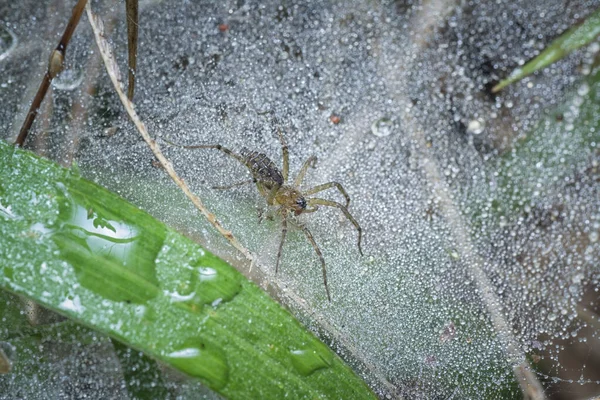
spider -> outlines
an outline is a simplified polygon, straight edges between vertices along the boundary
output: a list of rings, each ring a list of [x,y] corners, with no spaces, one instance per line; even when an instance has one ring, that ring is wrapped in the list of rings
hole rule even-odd
[[[196,145],[186,146],[180,145],[167,141],[169,144],[188,149],[216,149],[237,160],[249,169],[253,179],[238,182],[230,185],[214,187],[216,189],[229,189],[247,184],[254,183],[260,194],[266,201],[268,205],[277,207],[277,213],[281,216],[282,232],[276,262],[276,272],[277,274],[288,227],[288,220],[301,214],[315,212],[322,206],[338,208],[354,226],[358,233],[358,252],[363,255],[361,246],[362,230],[358,223],[348,210],[350,198],[341,184],[334,181],[315,186],[307,190],[299,189],[309,167],[314,168],[317,160],[316,156],[311,156],[304,162],[292,184],[288,183],[289,163],[288,147],[281,131],[277,131],[281,145],[283,161],[281,170],[263,153],[242,148],[239,154],[219,144]],[[327,282],[327,275],[324,257],[311,232],[304,224],[296,224],[302,230],[319,258],[322,268],[323,280],[328,300],[331,301],[330,293]],[[329,200],[309,196],[334,187],[345,197],[345,205]]]

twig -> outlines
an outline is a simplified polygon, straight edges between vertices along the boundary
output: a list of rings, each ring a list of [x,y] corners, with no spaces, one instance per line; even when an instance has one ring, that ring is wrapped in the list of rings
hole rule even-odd
[[[527,361],[526,356],[515,335],[511,326],[500,309],[502,303],[495,291],[483,267],[484,262],[471,238],[468,224],[462,217],[459,206],[452,197],[452,191],[440,170],[434,154],[429,148],[426,138],[426,131],[416,119],[408,107],[400,107],[402,120],[405,124],[405,131],[410,133],[416,152],[422,151],[419,158],[420,168],[434,197],[439,201],[441,213],[447,221],[451,233],[466,269],[473,279],[480,297],[507,358],[512,362],[513,373],[521,388],[524,398],[535,400],[542,400],[546,398],[543,388]],[[415,14],[410,23],[410,30],[415,33],[411,36],[414,47],[422,49],[430,45],[430,41],[438,21],[454,9],[454,0],[440,0],[425,2],[425,7]],[[388,69],[388,64],[382,63],[383,73],[394,86],[406,81],[406,71],[410,71],[415,65],[404,65],[402,69],[394,68]],[[406,91],[404,87],[397,86],[392,88],[397,94],[397,103],[409,105],[413,102],[405,96]]]
[[[122,84],[120,78],[120,73],[111,48],[104,36],[104,29],[102,20],[92,12],[89,2],[86,7],[86,12],[94,33],[95,39],[107,70],[109,76],[117,93],[129,116],[134,123],[137,129],[156,157],[172,179],[205,217],[214,228],[251,262],[255,259],[253,256],[233,235],[229,230],[225,229],[212,213],[205,207],[199,197],[194,194],[183,180],[178,176],[169,160],[168,161],[161,151],[158,144],[151,138],[144,124],[137,114],[132,103],[122,89]]]
[[[88,0],[79,0],[73,9],[72,15],[58,44],[51,54],[49,61],[47,70],[43,78],[39,88],[31,104],[30,108],[16,140],[14,144],[22,147],[24,143],[37,114],[41,104],[47,92],[51,82],[62,70],[64,66],[64,60],[66,49],[74,31],[78,24],[84,8]]]
[[[128,60],[129,64],[128,73],[128,98],[131,102],[133,99],[135,84],[135,77],[137,61],[138,27],[139,29],[138,18],[138,0],[126,0],[126,10],[128,34]]]
[[[518,341],[512,333],[512,329],[499,307],[502,303],[495,292],[492,284],[483,268],[484,263],[470,237],[467,225],[462,217],[458,207],[450,195],[451,190],[442,175],[433,155],[429,153],[426,141],[425,132],[410,114],[406,113],[403,119],[407,124],[415,142],[424,152],[420,158],[422,170],[436,199],[438,199],[441,211],[447,221],[463,262],[474,281],[481,299],[489,314],[491,322],[508,358],[513,364],[513,371],[516,378],[526,399],[537,400],[542,400],[546,398],[541,384],[532,370]]]

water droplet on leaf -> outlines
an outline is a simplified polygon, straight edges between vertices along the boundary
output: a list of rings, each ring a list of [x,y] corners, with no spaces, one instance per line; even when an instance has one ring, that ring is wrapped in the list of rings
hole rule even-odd
[[[304,376],[307,376],[320,369],[329,367],[332,363],[332,355],[327,348],[319,342],[315,342],[307,346],[303,346],[297,349],[290,349],[291,358],[292,364],[298,373]]]
[[[217,389],[221,389],[227,384],[229,376],[229,369],[227,361],[223,351],[205,342],[198,339],[191,339],[186,341],[183,345],[179,346],[173,351],[163,356],[166,360],[177,368],[192,376],[197,377],[203,380],[211,387]]]

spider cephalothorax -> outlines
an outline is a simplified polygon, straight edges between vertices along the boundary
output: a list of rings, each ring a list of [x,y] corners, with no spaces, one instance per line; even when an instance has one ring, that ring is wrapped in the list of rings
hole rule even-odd
[[[307,207],[307,202],[300,191],[292,187],[287,185],[282,185],[276,192],[273,201],[273,205],[283,207],[283,208],[293,212],[295,215],[299,215],[305,211]]]
[[[180,147],[195,149],[200,148],[211,148],[216,149],[236,159],[246,166],[254,178],[223,187],[216,187],[220,189],[227,189],[249,183],[255,183],[259,192],[266,200],[268,205],[278,207],[278,212],[282,218],[282,235],[277,255],[276,268],[277,273],[287,232],[287,223],[291,216],[314,212],[321,206],[335,207],[341,210],[346,217],[354,225],[358,232],[358,249],[362,256],[362,251],[361,247],[362,231],[361,227],[347,209],[350,199],[343,187],[337,182],[328,182],[306,190],[301,190],[300,186],[309,167],[315,167],[316,157],[309,157],[304,163],[292,184],[288,184],[289,160],[288,148],[281,132],[277,131],[282,148],[283,161],[281,171],[265,154],[243,148],[238,154],[220,145],[207,145],[185,146]],[[321,262],[325,288],[329,301],[331,299],[327,283],[327,278],[325,262],[321,251],[307,227],[302,224],[296,224],[304,233],[316,252]],[[345,205],[333,201],[309,196],[330,188],[335,188],[345,197]]]

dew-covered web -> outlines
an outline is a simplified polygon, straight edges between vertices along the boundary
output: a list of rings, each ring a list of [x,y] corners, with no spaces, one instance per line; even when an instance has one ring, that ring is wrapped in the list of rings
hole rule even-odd
[[[494,83],[535,55],[555,37],[594,10],[598,2],[511,1],[290,2],[231,1],[211,4],[155,2],[142,4],[136,109],[181,176],[233,234],[258,257],[252,277],[268,289],[356,368],[382,398],[519,398],[523,395],[512,368],[524,366],[548,398],[586,398],[600,393],[599,314],[600,159],[597,110],[591,104],[595,87],[587,82],[599,45],[594,44],[499,94],[489,94]],[[124,114],[96,57],[72,62],[95,78],[53,90],[54,117],[35,126],[58,133],[66,126],[80,126],[67,133],[78,142],[77,161],[83,175],[117,192],[248,272],[244,259],[208,226],[168,179]],[[309,170],[305,188],[332,180],[342,183],[351,197],[350,210],[365,231],[364,256],[359,256],[353,225],[333,208],[300,217],[323,250],[333,302],[327,302],[317,255],[299,230],[289,232],[278,276],[273,273],[281,229],[278,219],[258,221],[266,203],[251,185],[222,192],[210,188],[249,179],[245,167],[213,149],[188,150],[170,146],[165,140],[185,145],[217,143],[239,152],[243,147],[266,153],[279,166],[282,153],[275,131],[281,128],[290,147],[291,178],[310,155],[318,156],[317,168]],[[24,53],[4,62],[0,93],[5,104],[0,122],[5,138],[16,130],[17,101],[25,102],[30,77],[16,74]],[[99,8],[108,26],[123,71],[126,55],[124,15]],[[2,26],[27,43],[33,27],[21,11],[8,9],[9,22]],[[94,47],[85,20],[72,46],[82,58]],[[84,103],[83,123],[70,118],[76,102]],[[343,201],[334,189],[318,196]]]

